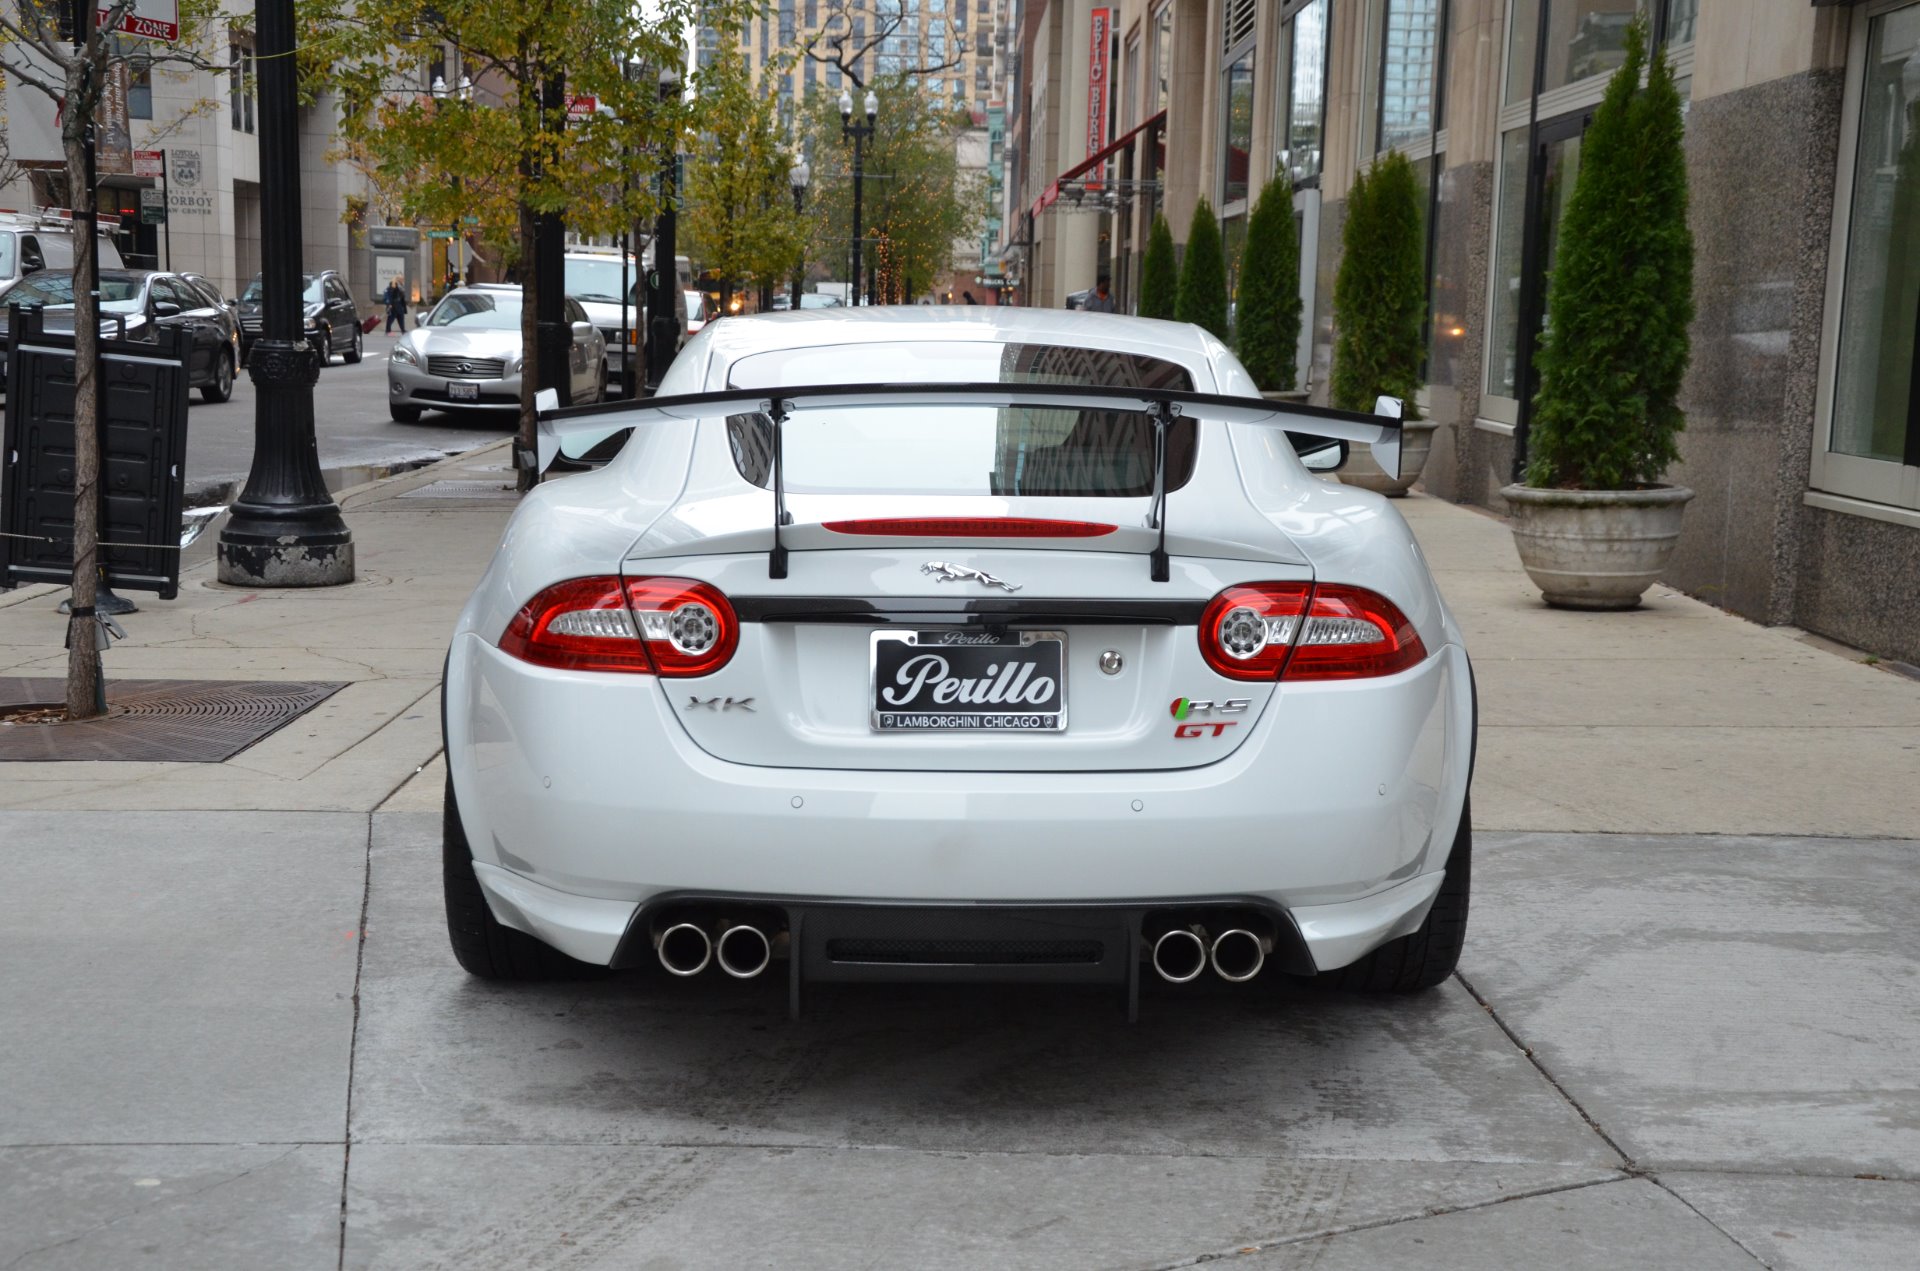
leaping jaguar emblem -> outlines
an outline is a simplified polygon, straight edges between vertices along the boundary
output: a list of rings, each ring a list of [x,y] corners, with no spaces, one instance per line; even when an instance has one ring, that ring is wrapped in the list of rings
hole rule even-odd
[[[1009,583],[979,569],[940,561],[930,561],[921,566],[921,572],[933,576],[937,582],[956,582],[973,581],[989,587],[999,587],[1009,592],[1021,590],[1021,585]]]

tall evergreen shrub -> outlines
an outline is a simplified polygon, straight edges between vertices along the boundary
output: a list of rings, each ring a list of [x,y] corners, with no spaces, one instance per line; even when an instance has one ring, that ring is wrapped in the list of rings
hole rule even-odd
[[[1377,397],[1386,394],[1403,400],[1406,419],[1418,418],[1415,397],[1420,381],[1424,349],[1421,336],[1426,297],[1423,219],[1418,182],[1408,159],[1393,151],[1358,176],[1347,199],[1341,262],[1335,281],[1333,307],[1336,332],[1330,388],[1330,404],[1347,410],[1372,411]]]
[[[1224,341],[1229,335],[1227,286],[1224,250],[1217,218],[1209,202],[1203,197],[1196,206],[1190,226],[1185,255],[1181,267],[1175,313],[1177,320],[1197,324]]]
[[[1548,488],[1631,489],[1656,484],[1677,455],[1676,437],[1685,425],[1677,397],[1690,355],[1688,328],[1694,312],[1681,103],[1664,49],[1654,55],[1644,90],[1639,83],[1647,62],[1647,22],[1642,16],[1628,28],[1626,53],[1582,142],[1580,168],[1564,219],[1547,299],[1548,327],[1535,358],[1540,374],[1529,440],[1528,485]]]
[[[1152,223],[1142,264],[1142,278],[1138,315],[1144,317],[1172,319],[1175,313],[1178,279],[1174,245],[1169,226],[1163,215],[1156,214]]]
[[[1239,359],[1263,391],[1291,391],[1297,384],[1297,353],[1301,319],[1299,242],[1293,218],[1291,181],[1284,176],[1271,179],[1264,187],[1250,217],[1242,264],[1237,329]]]

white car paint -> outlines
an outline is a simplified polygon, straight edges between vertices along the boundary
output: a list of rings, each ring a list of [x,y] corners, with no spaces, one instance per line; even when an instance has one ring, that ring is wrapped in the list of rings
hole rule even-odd
[[[448,769],[477,874],[495,919],[585,961],[606,964],[647,902],[676,891],[958,907],[983,903],[1175,903],[1191,897],[1258,898],[1291,916],[1317,970],[1333,970],[1418,927],[1434,899],[1466,798],[1475,717],[1465,645],[1404,520],[1383,497],[1312,477],[1276,428],[1201,418],[1194,478],[1166,500],[1171,580],[1149,582],[1146,498],[913,498],[821,493],[788,496],[790,575],[768,577],[774,500],[735,468],[723,418],[643,425],[605,468],[542,484],[524,499],[457,626],[445,682]],[[1233,583],[1316,579],[1367,588],[1399,606],[1426,649],[1423,662],[1385,678],[1269,683],[1225,680],[1200,658],[1195,627],[1075,627],[1066,634],[1069,727],[1059,734],[890,735],[869,730],[867,628],[743,622],[738,650],[720,671],[694,679],[547,669],[502,652],[500,635],[530,597],[565,579],[622,572],[702,580],[731,597],[937,597],[955,594],[919,568],[940,558],[1019,582],[1025,597],[1206,600]],[[713,323],[688,342],[661,385],[662,396],[723,389],[741,361],[773,349],[919,342],[1046,343],[1137,353],[1184,365],[1196,390],[1258,400],[1254,385],[1227,348],[1195,327],[1119,316],[981,307],[807,310]],[[1111,520],[1122,528],[1098,547],[837,539],[818,524],[839,517],[964,514]],[[1249,703],[1223,735],[1176,738],[1171,701],[1236,697]],[[711,698],[753,701],[752,710],[688,710]],[[873,381],[899,382],[886,358],[874,357]],[[1111,648],[1125,671],[1109,678],[1096,665]]]

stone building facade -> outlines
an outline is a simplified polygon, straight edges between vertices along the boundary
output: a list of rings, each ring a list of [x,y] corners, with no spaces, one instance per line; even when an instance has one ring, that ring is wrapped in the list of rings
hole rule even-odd
[[[240,75],[130,66],[123,117],[108,122],[109,133],[124,125],[133,150],[165,152],[168,223],[165,227],[139,225],[140,191],[163,186],[161,180],[101,169],[98,209],[123,218],[117,244],[128,264],[202,274],[235,296],[260,269],[258,103],[246,86],[253,74],[249,8],[231,5],[234,26],[219,30],[226,47],[209,51],[209,59],[239,68]],[[356,296],[370,286],[370,259],[344,219],[351,197],[366,195],[366,183],[357,171],[337,161],[336,109],[328,98],[300,110],[302,225],[306,270],[337,269],[353,281]],[[0,206],[17,209],[70,204],[53,103],[24,82],[0,87],[8,153],[18,175],[0,187]],[[136,59],[143,42],[127,38],[127,52]]]
[[[1218,212],[1231,253],[1252,199],[1275,174],[1288,176],[1303,247],[1303,367],[1315,400],[1325,400],[1334,320],[1330,302],[1346,193],[1358,169],[1394,148],[1411,157],[1426,189],[1430,266],[1428,414],[1441,424],[1423,482],[1428,493],[1494,508],[1525,455],[1534,339],[1542,326],[1558,218],[1578,169],[1581,137],[1636,12],[1644,12],[1677,68],[1685,101],[1698,312],[1683,400],[1688,422],[1672,479],[1697,491],[1668,583],[1760,622],[1796,625],[1884,656],[1920,663],[1920,51],[1920,0],[1028,0],[1008,85],[1009,213],[1001,250],[1024,272],[1021,302],[1053,306],[1103,272],[1130,306],[1151,212],[1163,210],[1180,241],[1203,194]],[[1102,12],[1109,33],[1106,151],[1088,149],[1092,38]]]

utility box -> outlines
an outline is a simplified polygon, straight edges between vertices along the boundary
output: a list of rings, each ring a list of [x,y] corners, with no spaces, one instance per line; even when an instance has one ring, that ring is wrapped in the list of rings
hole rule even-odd
[[[161,330],[157,341],[101,337],[100,559],[106,584],[115,589],[153,591],[165,600],[177,596],[188,413],[190,338],[185,331]],[[73,565],[76,362],[72,331],[46,330],[44,309],[9,309],[5,354],[8,372],[0,489],[0,588],[71,581]]]

